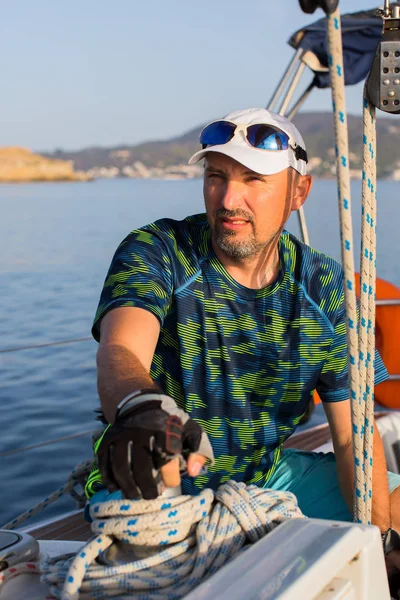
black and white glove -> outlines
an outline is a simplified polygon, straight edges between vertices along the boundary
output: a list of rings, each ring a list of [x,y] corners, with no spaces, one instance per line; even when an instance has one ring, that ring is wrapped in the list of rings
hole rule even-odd
[[[212,448],[207,436],[202,427],[185,412],[178,408],[174,400],[168,396],[154,392],[144,392],[136,395],[117,412],[115,421],[106,431],[97,450],[99,468],[105,485],[111,491],[121,490],[126,498],[134,498],[155,499],[162,491],[162,480],[159,472],[160,468],[176,457],[185,457],[190,453],[200,453],[212,462],[214,460]]]

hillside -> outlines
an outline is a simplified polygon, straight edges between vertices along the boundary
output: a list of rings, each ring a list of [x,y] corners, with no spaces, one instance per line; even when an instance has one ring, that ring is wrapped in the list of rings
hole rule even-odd
[[[46,156],[53,158],[72,161],[77,169],[90,172],[95,176],[102,171],[109,176],[152,176],[152,169],[156,169],[153,175],[164,173],[174,173],[174,167],[185,164],[192,153],[199,149],[199,132],[203,126],[199,126],[181,135],[167,140],[150,141],[135,145],[122,145],[110,148],[102,147],[92,147],[73,152],[59,150]],[[318,176],[334,176],[334,138],[332,113],[320,113],[301,113],[295,117],[294,122],[301,132],[305,140],[310,160],[309,171]],[[400,122],[387,118],[379,118],[377,128],[378,150],[378,176],[389,177],[400,168],[400,149],[399,144]],[[362,118],[348,115],[351,168],[354,176],[359,176],[362,162],[361,150],[362,144]],[[187,170],[187,176],[195,176],[198,170]],[[185,175],[185,169],[181,172]]]
[[[87,180],[88,176],[84,173],[74,171],[73,164],[67,160],[61,160],[45,157],[33,153],[27,149],[16,147],[0,147],[0,183],[7,183],[37,181],[68,181]]]

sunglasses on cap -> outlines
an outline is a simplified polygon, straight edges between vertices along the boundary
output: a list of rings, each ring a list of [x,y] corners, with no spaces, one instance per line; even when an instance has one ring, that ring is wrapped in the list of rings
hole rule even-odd
[[[203,150],[209,146],[223,145],[229,142],[238,132],[243,131],[248,144],[254,148],[263,150],[276,151],[292,149],[294,152],[297,160],[304,160],[307,164],[308,160],[306,151],[298,145],[292,145],[290,137],[286,132],[272,125],[266,124],[262,124],[240,125],[229,121],[221,120],[208,124],[202,131],[200,135],[200,140]]]

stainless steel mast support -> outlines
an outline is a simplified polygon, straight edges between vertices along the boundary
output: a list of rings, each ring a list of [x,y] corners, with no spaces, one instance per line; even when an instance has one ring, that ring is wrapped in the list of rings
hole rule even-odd
[[[296,87],[303,72],[306,65],[300,60],[304,52],[301,48],[299,48],[288,67],[276,89],[267,107],[268,111],[273,109],[289,80],[293,76],[292,81],[286,95],[283,99],[279,113],[284,117],[288,106],[293,96]],[[304,211],[302,207],[297,211],[302,241],[309,246],[309,238]],[[289,120],[291,120],[300,108],[314,86],[311,83],[299,99],[290,112]]]
[[[296,88],[303,73],[306,66],[304,62],[300,62],[300,64],[292,81],[289,88],[286,93],[283,99],[282,104],[278,113],[284,116],[290,103]]]
[[[300,65],[300,61],[301,57],[304,52],[303,48],[299,48],[296,53],[283,76],[267,106],[267,110],[274,110],[274,106],[276,102],[289,80],[296,68],[298,69]]]
[[[286,115],[289,120],[292,120],[299,110],[308,96],[311,92],[314,87],[314,82],[312,81],[291,109],[288,115]],[[300,207],[297,212],[299,226],[301,234],[302,240],[305,244],[309,245],[310,241],[308,231],[305,215],[304,208]]]
[[[314,87],[314,82],[312,81],[300,97],[295,104],[290,110],[289,114],[285,116],[290,120],[292,120],[299,110],[313,89]]]
[[[297,211],[298,219],[302,240],[305,244],[310,245],[310,241],[308,231],[305,215],[303,206],[302,208],[301,206]]]

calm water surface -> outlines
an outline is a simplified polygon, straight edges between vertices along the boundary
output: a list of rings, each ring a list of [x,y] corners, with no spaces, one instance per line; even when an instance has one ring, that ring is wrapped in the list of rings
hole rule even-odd
[[[162,217],[181,218],[203,210],[201,181],[154,181],[122,179],[89,183],[0,186],[0,349],[88,336],[107,268],[117,245],[131,229]],[[95,359],[96,345],[94,341],[77,344],[0,354],[2,381],[0,392],[0,453],[95,428],[93,411],[97,406]],[[0,525],[41,499],[60,486],[77,463],[91,455],[90,434],[80,438],[1,458]],[[400,270],[398,266],[400,209],[398,197],[399,185],[393,182],[380,182],[378,188],[379,205],[377,262],[379,275],[400,286]],[[337,190],[334,182],[317,180],[305,207],[312,246],[339,259],[340,254],[337,209]],[[61,500],[42,514],[43,518],[74,509],[73,500]],[[360,185],[357,181],[353,186],[353,211],[358,226],[360,202]],[[292,216],[287,228],[298,235],[297,219]],[[359,248],[359,227],[354,240]]]

